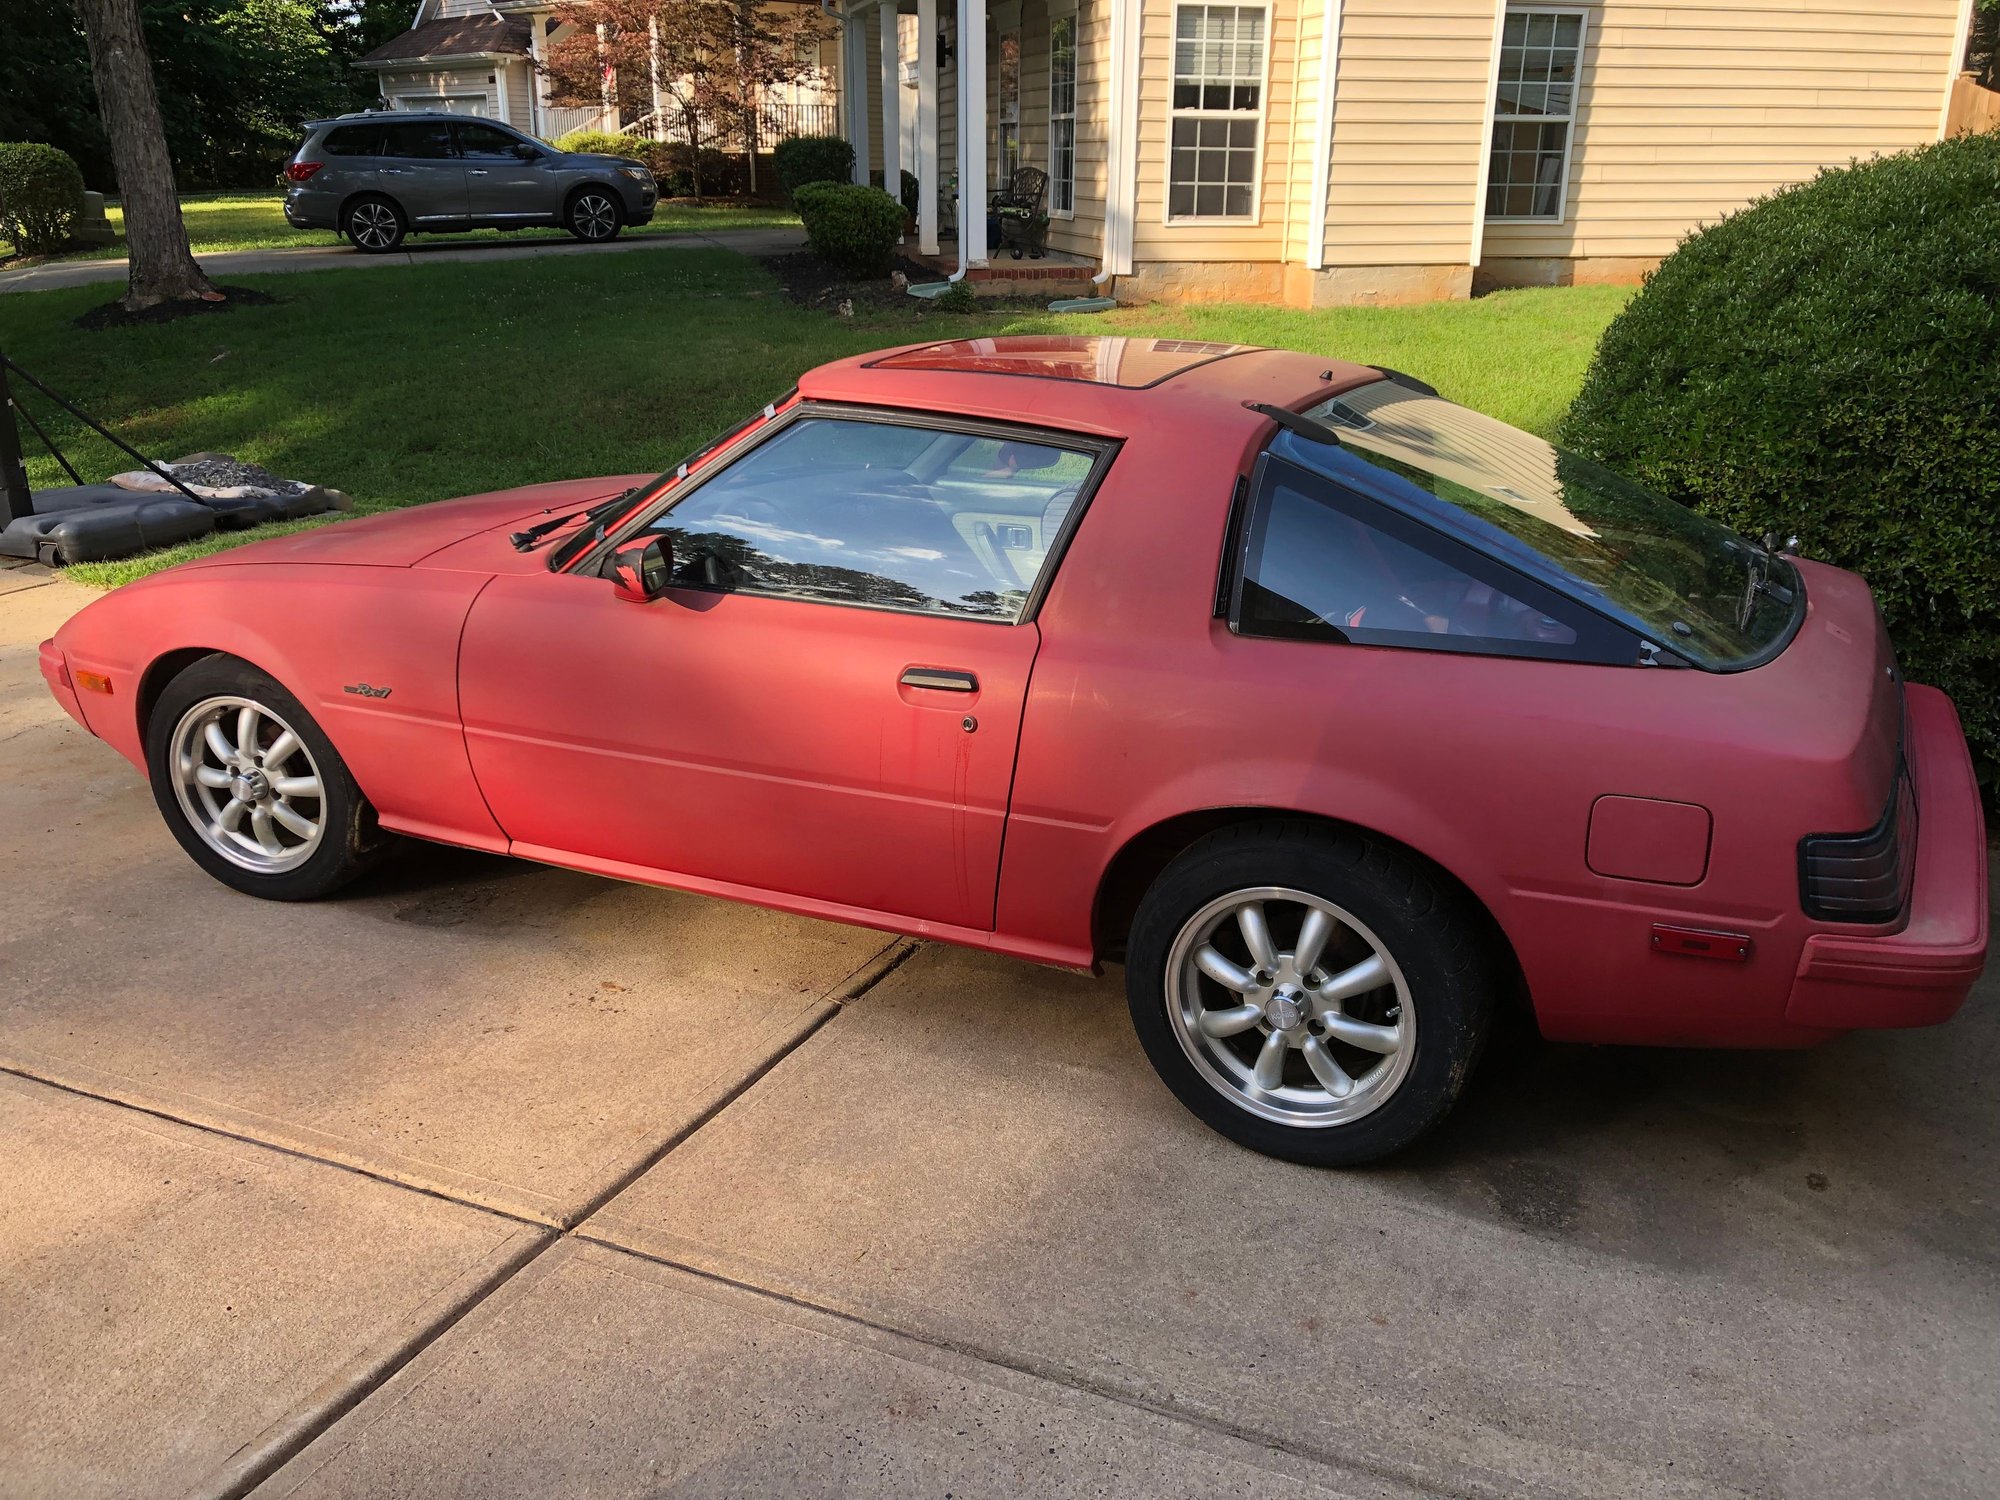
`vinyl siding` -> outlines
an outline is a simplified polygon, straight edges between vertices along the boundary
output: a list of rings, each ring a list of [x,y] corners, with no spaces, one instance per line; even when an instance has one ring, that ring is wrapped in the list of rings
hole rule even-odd
[[[1814,0],[1801,4],[1677,0],[1668,6],[1589,0],[1589,21],[1564,223],[1489,223],[1484,236],[1484,257],[1656,257],[1670,252],[1681,235],[1779,186],[1804,180],[1823,167],[1922,145],[1934,139],[1956,30],[1957,0]]]
[[[1169,0],[1148,0],[1141,19],[1137,178],[1133,256],[1135,261],[1277,261],[1282,258],[1294,172],[1293,110],[1299,69],[1298,0],[1272,0],[1267,28],[1268,69],[1260,150],[1258,203],[1249,220],[1166,220],[1175,5]]]
[[[1494,17],[1493,0],[1344,0],[1333,130],[1326,250],[1328,266],[1465,265],[1470,260],[1474,200],[1482,156],[1488,141],[1485,100]]]
[[[531,115],[534,76],[532,66],[527,60],[508,64],[504,75],[507,97],[508,120],[514,127],[524,132],[531,132],[534,124]]]

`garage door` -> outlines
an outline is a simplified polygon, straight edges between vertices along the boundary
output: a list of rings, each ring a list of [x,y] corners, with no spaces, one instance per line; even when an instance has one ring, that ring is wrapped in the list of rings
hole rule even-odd
[[[398,95],[396,101],[397,107],[406,110],[441,111],[459,114],[494,117],[490,96],[483,94],[426,95]]]

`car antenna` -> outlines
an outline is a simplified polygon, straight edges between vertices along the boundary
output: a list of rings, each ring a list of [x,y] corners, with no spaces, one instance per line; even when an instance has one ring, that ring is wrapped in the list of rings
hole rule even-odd
[[[1243,407],[1267,417],[1281,427],[1310,441],[1340,447],[1342,440],[1338,429],[1283,407],[1264,402],[1244,401]]]

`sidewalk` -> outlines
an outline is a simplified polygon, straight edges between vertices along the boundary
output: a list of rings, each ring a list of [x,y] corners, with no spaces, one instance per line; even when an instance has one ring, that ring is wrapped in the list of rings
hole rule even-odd
[[[360,270],[460,262],[524,259],[538,256],[585,255],[663,249],[719,247],[750,255],[778,254],[805,245],[802,229],[784,227],[719,230],[681,234],[625,235],[606,245],[588,245],[572,240],[501,241],[471,240],[454,242],[451,236],[430,237],[389,255],[365,255],[346,246],[304,246],[286,249],[215,252],[195,257],[213,281],[240,276],[345,269]],[[121,260],[61,261],[0,272],[0,293],[47,290],[104,282],[123,282],[128,276],[128,262]]]

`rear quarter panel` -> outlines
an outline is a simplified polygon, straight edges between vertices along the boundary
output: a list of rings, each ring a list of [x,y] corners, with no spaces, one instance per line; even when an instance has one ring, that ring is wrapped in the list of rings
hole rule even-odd
[[[229,653],[265,670],[302,702],[331,739],[388,828],[494,851],[507,847],[472,778],[459,717],[456,656],[464,618],[487,578],[467,573],[353,565],[248,565],[178,569],[127,586],[79,611],[55,637],[71,669],[100,671],[112,680],[111,695],[80,694],[89,728],[146,771],[142,706],[160,682],[148,674],[171,653],[197,650]],[[345,691],[363,683],[391,691],[381,699]]]
[[[1544,1032],[1574,1039],[1732,1045],[1795,1044],[1825,1036],[1784,1022],[1783,1009],[1809,923],[1799,909],[1795,846],[1805,832],[1868,827],[1880,810],[1894,763],[1894,730],[1884,731],[1889,655],[1864,584],[1828,568],[1809,572],[1814,607],[1797,644],[1774,664],[1743,674],[1611,667],[1235,637],[1213,610],[1231,487],[1246,455],[1206,451],[1183,435],[1129,443],[1081,526],[1041,613],[1043,637],[1025,717],[1000,890],[999,927],[1061,948],[1092,948],[1091,913],[1107,865],[1131,839],[1173,816],[1214,808],[1265,808],[1338,818],[1404,843],[1459,878],[1497,919],[1519,958]],[[1599,876],[1585,862],[1591,806],[1605,794],[1696,804],[1712,811],[1714,831],[1704,878],[1681,886]],[[1751,933],[1751,961],[1732,965],[1651,952],[1654,921]]]

